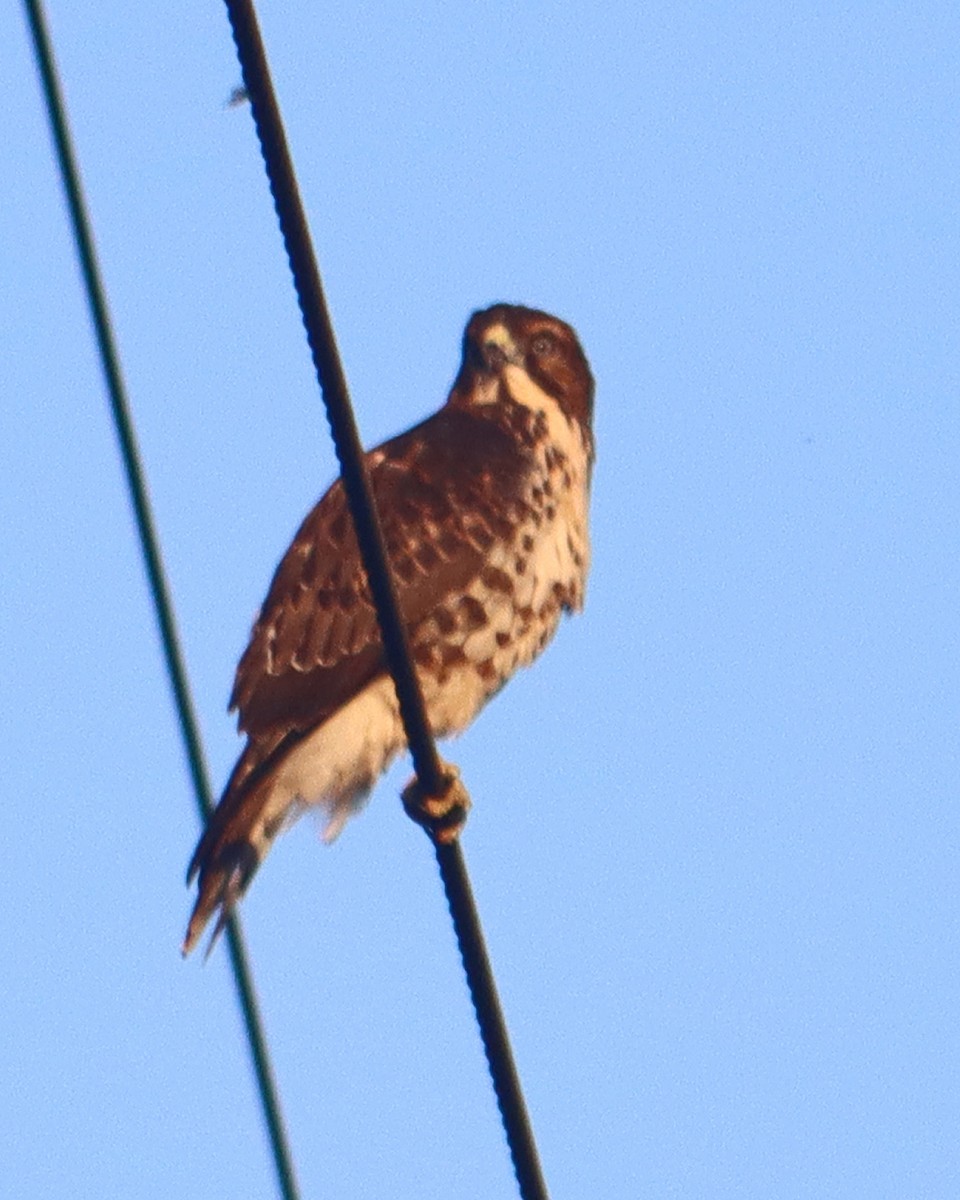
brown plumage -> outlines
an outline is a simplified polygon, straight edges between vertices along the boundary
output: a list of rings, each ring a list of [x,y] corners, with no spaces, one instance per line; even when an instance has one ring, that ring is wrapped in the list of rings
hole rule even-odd
[[[464,334],[462,364],[447,402],[433,417],[366,454],[371,482],[433,730],[437,737],[460,732],[517,667],[531,662],[553,634],[562,611],[581,607],[588,561],[587,504],[592,457],[592,376],[573,329],[548,314],[517,306],[499,305],[473,315]],[[214,911],[221,909],[214,939],[282,826],[307,806],[319,805],[328,812],[327,838],[334,838],[405,741],[391,682],[386,672],[379,630],[343,489],[338,479],[304,521],[278,568],[238,669],[231,700],[247,742],[189,865],[188,882],[199,874],[199,893],[183,947],[191,951]]]

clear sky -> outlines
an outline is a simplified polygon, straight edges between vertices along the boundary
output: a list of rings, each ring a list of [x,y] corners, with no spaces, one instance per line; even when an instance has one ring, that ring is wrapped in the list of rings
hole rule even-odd
[[[428,414],[447,394],[468,313],[502,298],[552,310],[577,326],[598,379],[593,569],[586,610],[446,754],[459,764],[475,801],[464,844],[553,1198],[952,1198],[960,1193],[958,682],[960,387],[960,13],[954,3],[904,4],[260,4],[262,25],[364,438],[370,445]],[[0,1194],[12,1197],[264,1197],[274,1194],[271,1170],[224,950],[183,964],[178,950],[190,902],[182,877],[198,827],[21,11],[0,11],[4,132],[0,163],[0,633],[5,657],[0,702],[6,829],[0,887]],[[336,469],[247,109],[224,106],[239,74],[222,6],[105,3],[50,3],[50,18],[213,777],[220,787],[239,747],[226,706],[234,667],[280,552]],[[308,818],[276,845],[241,909],[304,1196],[485,1199],[516,1194],[430,847],[400,809],[401,763],[332,850]]]

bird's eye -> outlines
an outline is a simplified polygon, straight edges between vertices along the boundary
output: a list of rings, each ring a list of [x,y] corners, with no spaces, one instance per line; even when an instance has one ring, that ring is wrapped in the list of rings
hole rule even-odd
[[[554,335],[546,331],[536,334],[531,343],[531,350],[537,357],[549,355],[556,350],[557,343]]]

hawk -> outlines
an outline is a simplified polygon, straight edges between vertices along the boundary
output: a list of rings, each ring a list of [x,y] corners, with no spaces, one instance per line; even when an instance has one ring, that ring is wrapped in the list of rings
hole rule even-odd
[[[581,609],[589,560],[588,501],[593,456],[592,416],[594,385],[589,366],[573,328],[551,315],[525,307],[499,304],[471,316],[463,337],[461,365],[445,405],[425,421],[367,453],[365,458],[432,731],[439,737],[460,733],[519,667],[531,663],[551,639],[563,613]],[[326,818],[324,841],[333,841],[406,741],[342,481],[336,481],[306,518],[278,567],[237,671],[230,704],[247,742],[189,865],[188,883],[199,877],[199,891],[182,950],[189,954],[216,910],[220,914],[211,945],[281,829],[308,807],[320,807]]]

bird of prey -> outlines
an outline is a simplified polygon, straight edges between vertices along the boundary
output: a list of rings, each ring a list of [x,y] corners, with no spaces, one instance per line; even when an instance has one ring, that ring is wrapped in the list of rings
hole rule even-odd
[[[519,667],[530,664],[552,638],[562,613],[581,609],[589,560],[588,501],[594,450],[592,423],[594,384],[588,363],[573,328],[551,315],[521,306],[499,304],[471,316],[463,338],[461,365],[446,403],[429,419],[368,452],[365,459],[431,728],[438,738],[460,733]],[[199,891],[182,950],[189,953],[218,908],[217,935],[281,829],[308,807],[319,807],[326,817],[325,840],[332,842],[406,741],[342,481],[337,480],[308,515],[280,563],[236,673],[231,703],[247,742],[189,865],[188,883],[199,877]]]

